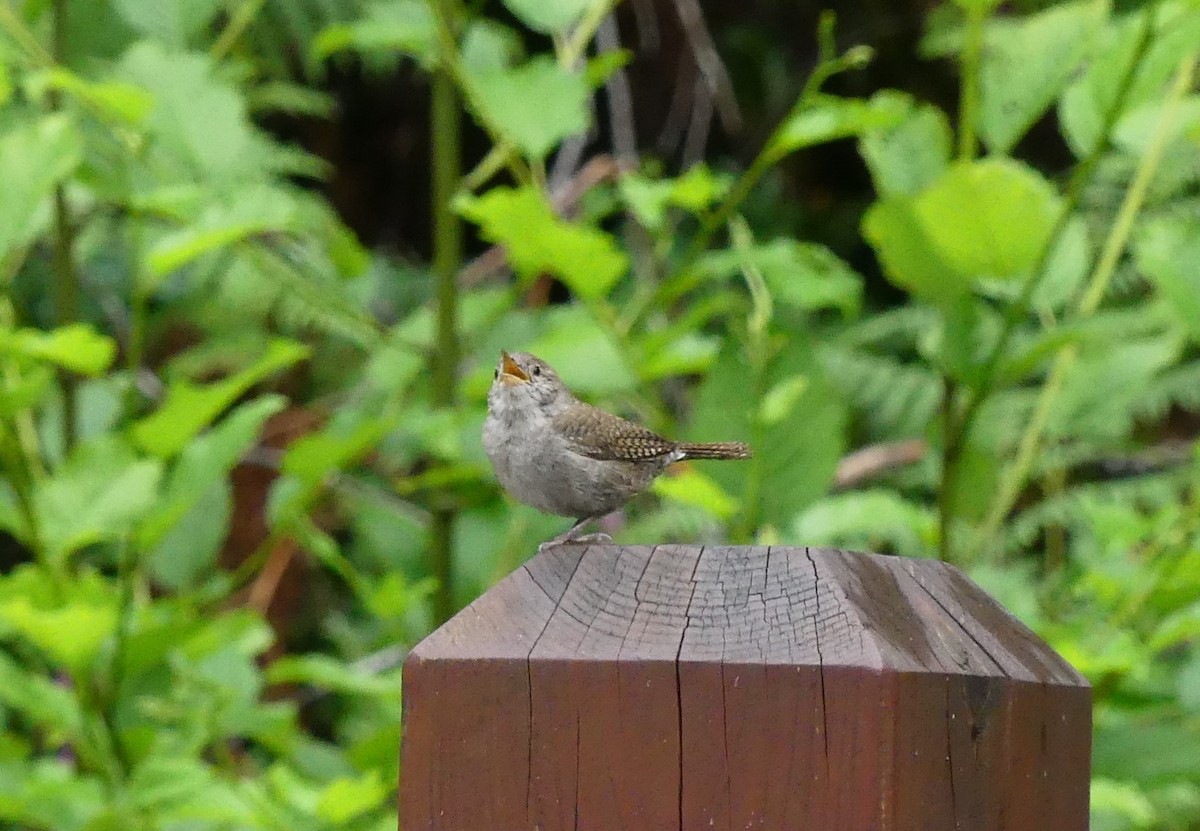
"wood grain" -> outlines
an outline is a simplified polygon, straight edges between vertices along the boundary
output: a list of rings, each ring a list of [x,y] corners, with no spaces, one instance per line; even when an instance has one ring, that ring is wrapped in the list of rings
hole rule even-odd
[[[1075,671],[961,573],[939,562],[805,548],[566,545],[536,556],[419,645],[406,664],[400,817],[403,829],[656,831],[719,828],[921,831],[952,829],[1079,831],[1086,830],[1090,743],[1090,688]]]

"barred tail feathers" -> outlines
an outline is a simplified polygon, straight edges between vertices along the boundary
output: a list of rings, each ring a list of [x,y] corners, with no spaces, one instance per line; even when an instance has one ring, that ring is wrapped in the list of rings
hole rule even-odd
[[[751,457],[751,449],[747,444],[740,442],[717,442],[713,443],[681,443],[678,449],[682,451],[685,459],[746,459]]]

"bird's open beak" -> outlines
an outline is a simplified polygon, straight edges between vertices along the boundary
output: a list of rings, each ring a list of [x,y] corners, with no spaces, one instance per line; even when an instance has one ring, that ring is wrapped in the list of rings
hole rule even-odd
[[[500,380],[507,385],[512,385],[520,383],[525,383],[529,381],[529,377],[516,363],[506,351],[502,351],[501,356],[502,362]]]

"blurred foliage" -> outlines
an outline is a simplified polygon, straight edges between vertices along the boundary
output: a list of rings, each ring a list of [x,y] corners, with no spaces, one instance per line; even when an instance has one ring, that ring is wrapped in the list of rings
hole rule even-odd
[[[562,147],[621,125],[613,89],[632,53],[593,43],[613,5],[603,0],[509,0],[465,6],[451,0],[0,0],[0,802],[4,825],[40,829],[394,828],[400,713],[399,656],[435,623],[433,595],[462,606],[564,526],[500,494],[478,443],[492,365],[499,348],[527,348],[551,362],[580,395],[681,439],[748,439],[757,451],[748,464],[684,466],[627,509],[617,539],[825,544],[957,561],[1072,661],[1096,686],[1093,829],[1200,829],[1200,159],[1200,97],[1195,92],[1200,9],[1195,0],[997,4],[991,0],[955,0],[929,12],[913,63],[955,68],[960,98],[953,108],[915,88],[850,93],[873,52],[835,36],[832,15],[821,18],[810,74],[744,164],[716,154],[681,171],[649,155],[568,188],[548,165]],[[441,266],[362,246],[322,192],[331,165],[266,128],[281,115],[320,123],[338,113],[322,79],[354,65],[440,77],[472,121],[467,138],[484,146],[454,197],[433,206]],[[875,194],[851,226],[814,240],[781,186],[792,160],[827,147],[855,147]],[[770,34],[735,25],[715,38],[759,59],[760,112],[780,96],[781,63],[760,45]],[[454,173],[455,120],[431,120],[436,168]],[[457,223],[469,222],[475,259],[458,274]],[[864,239],[876,255],[863,265],[839,244]],[[428,553],[450,545],[443,572]]]

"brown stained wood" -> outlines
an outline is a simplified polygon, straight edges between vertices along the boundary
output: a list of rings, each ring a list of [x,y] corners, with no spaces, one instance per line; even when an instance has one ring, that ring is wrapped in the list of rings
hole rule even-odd
[[[1082,831],[1086,828],[1091,691],[1077,673],[959,572],[940,563],[807,548],[560,546],[536,557],[419,645],[406,667],[401,807],[402,829],[659,831],[663,829],[819,829],[826,831],[924,831],[934,829]]]

